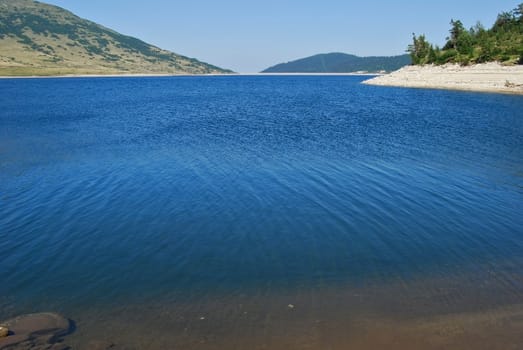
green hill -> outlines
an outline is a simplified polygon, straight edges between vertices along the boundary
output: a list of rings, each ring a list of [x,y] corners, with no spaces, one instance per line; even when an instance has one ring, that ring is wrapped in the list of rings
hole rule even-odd
[[[405,55],[386,57],[360,57],[353,55],[342,53],[329,53],[327,54],[320,54],[286,63],[282,63],[266,69],[261,73],[341,73],[364,72],[389,72],[400,68],[411,63],[410,55]]]
[[[228,73],[229,71],[199,61],[195,59],[179,55],[148,44],[138,39],[121,34],[90,21],[81,18],[61,8],[31,0],[0,0],[0,76],[87,74],[191,74]]]
[[[427,42],[425,35],[413,36],[413,43],[407,48],[414,64],[435,64],[458,63],[463,65],[496,61],[503,62],[507,64],[523,64],[523,2],[513,10],[499,14],[492,28],[486,29],[478,22],[475,26],[467,30],[461,21],[450,20],[451,27],[447,41],[442,49]]]

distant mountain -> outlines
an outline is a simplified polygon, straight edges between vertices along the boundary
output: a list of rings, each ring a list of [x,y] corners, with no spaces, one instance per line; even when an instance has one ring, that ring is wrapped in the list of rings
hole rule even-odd
[[[353,55],[342,53],[329,53],[327,54],[320,54],[305,58],[300,59],[286,63],[282,63],[266,69],[261,73],[339,73],[368,72],[372,73],[379,72],[388,72],[396,70],[404,66],[411,64],[411,59],[408,54],[396,56],[384,57],[374,56],[376,57],[360,57]]]
[[[161,49],[129,36],[123,35],[93,22],[81,18],[61,8],[31,0],[0,0],[0,75],[51,75],[76,74],[185,74],[229,73],[230,71]]]

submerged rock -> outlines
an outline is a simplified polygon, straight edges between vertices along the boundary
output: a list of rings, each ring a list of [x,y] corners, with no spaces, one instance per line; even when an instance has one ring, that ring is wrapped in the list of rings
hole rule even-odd
[[[64,350],[70,348],[62,343],[60,338],[71,332],[71,322],[67,319],[60,315],[55,313],[38,313],[19,316],[1,323],[8,329],[8,336],[0,339],[0,349],[12,350],[21,349],[41,349]]]
[[[9,329],[7,327],[1,326],[0,327],[0,338],[2,338],[7,337],[9,333]]]
[[[94,341],[89,342],[87,348],[90,350],[105,350],[112,349],[116,346],[111,342],[107,341],[96,340]]]

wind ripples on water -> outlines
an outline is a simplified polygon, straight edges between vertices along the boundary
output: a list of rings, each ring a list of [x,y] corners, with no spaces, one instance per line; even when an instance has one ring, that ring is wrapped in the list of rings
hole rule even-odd
[[[521,281],[512,277],[522,268],[523,230],[522,163],[523,138],[522,99],[512,96],[401,89],[381,89],[359,85],[360,77],[185,77],[176,78],[31,80],[2,80],[0,162],[1,176],[0,261],[6,273],[0,295],[23,301],[45,299],[80,305],[126,298],[167,297],[173,293],[199,294],[252,292],[268,289],[323,286],[340,283],[358,285],[374,281],[403,281],[487,268],[494,270],[500,282],[521,296]]]

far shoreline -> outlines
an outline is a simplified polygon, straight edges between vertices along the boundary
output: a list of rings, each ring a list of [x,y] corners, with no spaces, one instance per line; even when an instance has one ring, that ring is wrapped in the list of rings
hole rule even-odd
[[[311,73],[307,72],[295,73],[220,73],[198,74],[174,74],[164,73],[86,74],[47,75],[15,76],[0,76],[0,79],[54,79],[97,78],[133,78],[176,77],[216,77],[251,76],[255,77],[262,76],[286,76],[290,77],[309,76],[361,76],[370,77],[361,84],[380,86],[430,89],[471,92],[496,93],[515,95],[523,95],[523,65],[504,66],[496,62],[468,66],[462,66],[455,64],[448,64],[440,66],[430,65],[418,66],[414,65],[406,66],[396,71],[389,73],[352,72],[348,73]]]
[[[145,73],[131,74],[77,74],[55,75],[40,75],[0,76],[0,79],[41,79],[64,78],[125,78],[170,77],[201,77],[224,76],[366,76],[373,77],[386,74],[384,73],[352,72],[350,73],[220,73],[198,74],[149,74]]]

